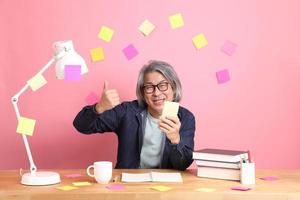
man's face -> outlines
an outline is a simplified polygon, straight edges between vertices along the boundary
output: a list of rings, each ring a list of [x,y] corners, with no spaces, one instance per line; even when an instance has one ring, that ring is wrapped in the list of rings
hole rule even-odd
[[[172,88],[170,84],[166,78],[160,73],[155,71],[156,72],[151,72],[146,74],[144,78],[144,91],[143,89],[144,98],[148,106],[148,110],[152,116],[157,118],[161,115],[165,100],[166,101],[173,101],[174,93]]]

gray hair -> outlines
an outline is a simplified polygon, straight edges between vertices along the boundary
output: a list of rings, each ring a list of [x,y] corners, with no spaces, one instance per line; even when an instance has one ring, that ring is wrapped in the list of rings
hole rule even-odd
[[[151,60],[148,63],[143,66],[139,73],[139,74],[136,87],[136,94],[138,102],[140,106],[146,106],[146,103],[144,97],[144,92],[143,88],[144,84],[144,79],[145,75],[151,72],[156,72],[154,71],[161,73],[169,82],[174,92],[173,102],[178,102],[181,100],[182,94],[182,90],[181,83],[175,71],[171,65],[163,61]]]

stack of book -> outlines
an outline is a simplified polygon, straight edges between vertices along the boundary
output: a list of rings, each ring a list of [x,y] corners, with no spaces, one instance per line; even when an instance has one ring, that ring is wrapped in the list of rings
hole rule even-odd
[[[207,148],[199,150],[193,152],[193,158],[197,165],[197,176],[201,177],[210,178],[224,179],[231,180],[240,180],[240,162],[248,160],[248,152],[246,151],[227,150],[219,149],[211,149]]]

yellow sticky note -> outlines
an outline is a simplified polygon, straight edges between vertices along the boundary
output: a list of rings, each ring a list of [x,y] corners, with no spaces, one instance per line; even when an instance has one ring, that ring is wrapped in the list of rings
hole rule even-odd
[[[65,191],[71,191],[69,190],[79,189],[77,187],[69,186],[60,186],[62,187],[57,187],[57,189]]]
[[[139,29],[138,27],[139,31],[141,31],[144,35],[148,36],[155,28],[155,27],[149,20],[145,20],[139,27]]]
[[[180,27],[184,26],[184,23],[181,13],[177,13],[177,14],[170,16],[169,17],[169,21],[171,25],[172,29],[180,28]]]
[[[172,189],[172,188],[166,186],[160,185],[156,185],[158,186],[154,186],[150,188],[158,191],[168,191]]]
[[[198,49],[199,49],[208,45],[208,42],[205,37],[203,33],[202,33],[200,34],[199,34],[193,37],[192,39],[194,46]]]
[[[100,48],[95,48],[90,50],[90,54],[93,62],[104,60],[104,51],[102,47],[98,47]]]
[[[35,126],[36,120],[31,119],[23,117],[19,117],[18,122],[17,133],[23,134],[31,136],[33,135],[34,128]]]
[[[89,182],[73,182],[72,184],[75,186],[86,186],[93,185]]]
[[[35,91],[43,86],[47,83],[46,79],[42,76],[44,75],[38,74],[29,80],[27,82],[33,91]]]
[[[166,101],[164,104],[163,110],[162,113],[162,117],[168,116],[175,117],[176,117],[179,109],[179,104],[178,102],[174,102]]]
[[[196,191],[205,192],[212,192],[216,190],[217,189],[211,188],[200,188],[196,189]]]
[[[104,26],[102,26],[100,31],[98,35],[99,38],[107,42],[110,42],[114,33],[114,30],[108,27]]]

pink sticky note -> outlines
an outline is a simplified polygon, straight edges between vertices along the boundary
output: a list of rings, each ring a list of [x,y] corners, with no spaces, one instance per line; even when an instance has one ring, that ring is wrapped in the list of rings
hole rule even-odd
[[[65,65],[64,72],[64,79],[70,81],[76,81],[80,80],[81,76],[81,65]]]
[[[229,81],[230,79],[229,71],[226,69],[216,72],[216,76],[217,78],[218,84],[221,84]]]
[[[230,56],[233,55],[237,47],[238,46],[234,43],[230,41],[226,41],[221,48],[221,51],[226,54]]]
[[[125,188],[125,186],[120,184],[116,184],[114,185],[109,185],[105,187],[108,189],[113,190],[117,190]]]
[[[91,92],[85,99],[86,102],[91,105],[97,103],[99,100],[99,96],[97,95],[93,92]]]
[[[233,190],[246,191],[253,189],[249,187],[238,186],[234,186],[230,188],[232,189],[230,190]]]
[[[268,176],[260,178],[260,179],[267,181],[275,181],[279,179],[278,177],[274,176]]]
[[[70,178],[74,178],[83,176],[80,174],[66,174],[65,177]]]
[[[134,44],[131,44],[129,45],[122,50],[127,59],[130,60],[134,57],[138,55],[138,51],[137,50],[133,45]]]

